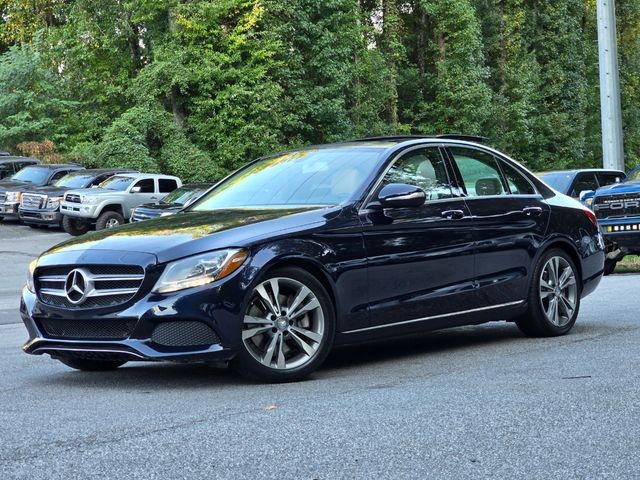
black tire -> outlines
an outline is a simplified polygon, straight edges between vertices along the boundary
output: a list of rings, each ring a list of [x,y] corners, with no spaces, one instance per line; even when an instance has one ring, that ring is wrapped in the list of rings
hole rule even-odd
[[[69,234],[73,236],[78,236],[88,232],[92,226],[90,224],[82,220],[71,217],[67,215],[63,216],[61,224],[64,231]]]
[[[108,371],[113,370],[127,363],[126,361],[90,360],[92,359],[65,359],[59,358],[58,360],[62,363],[74,369],[84,371]]]
[[[612,260],[606,259],[604,265],[604,273],[603,271],[604,277],[613,273],[615,269],[617,264],[617,260]]]
[[[262,364],[249,352],[249,348],[242,339],[239,352],[231,364],[240,374],[250,379],[273,383],[280,383],[300,381],[317,369],[324,361],[333,346],[335,331],[335,310],[332,300],[323,285],[312,275],[303,269],[292,267],[271,270],[252,287],[246,303],[245,312],[249,312],[252,307],[252,299],[256,298],[256,288],[264,282],[276,278],[298,282],[309,289],[318,301],[323,320],[323,330],[321,335],[316,333],[320,338],[315,351],[303,364],[282,370]],[[298,336],[292,333],[287,337],[285,332],[281,332],[282,336],[279,344],[294,341],[293,336]],[[244,323],[239,326],[244,332],[245,327]],[[300,351],[298,355],[304,359],[304,354]],[[299,322],[290,328],[300,327]],[[283,304],[282,307],[287,307],[291,304]],[[307,316],[306,312],[304,316],[298,317],[303,319]],[[309,343],[315,343],[306,338]],[[277,334],[272,334],[272,338]]]
[[[123,225],[125,222],[124,217],[118,213],[113,211],[108,211],[102,213],[98,218],[96,222],[96,230],[102,230],[108,228],[112,228],[116,226]],[[117,225],[114,224],[117,222]]]
[[[519,329],[528,336],[537,337],[547,337],[564,335],[569,332],[574,325],[579,312],[580,304],[581,285],[578,271],[571,257],[561,249],[551,249],[543,254],[539,260],[533,272],[533,276],[529,290],[527,300],[528,305],[527,312],[515,320]],[[543,306],[544,301],[541,292],[541,283],[543,274],[543,270],[549,261],[554,257],[563,259],[572,270],[575,280],[575,286],[574,297],[575,307],[570,317],[565,314],[565,319],[561,325],[557,325],[551,321],[545,312]],[[552,293],[547,293],[548,296],[556,296]]]

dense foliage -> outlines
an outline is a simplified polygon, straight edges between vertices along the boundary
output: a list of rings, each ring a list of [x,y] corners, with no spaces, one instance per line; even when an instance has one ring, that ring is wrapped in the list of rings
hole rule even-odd
[[[296,146],[378,134],[454,132],[489,136],[491,143],[535,169],[601,165],[595,0],[267,0],[0,0],[0,148],[20,152],[18,145],[56,144],[55,159],[65,155],[91,166],[119,165],[176,174],[191,180],[214,179],[259,155]],[[628,167],[639,163],[640,143],[640,1],[617,0],[626,160]]]

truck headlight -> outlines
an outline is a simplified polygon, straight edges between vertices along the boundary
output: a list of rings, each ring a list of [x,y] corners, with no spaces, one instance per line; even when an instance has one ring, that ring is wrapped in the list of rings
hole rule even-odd
[[[86,204],[92,205],[93,204],[97,204],[99,200],[99,197],[95,195],[83,195],[81,199],[81,203]]]
[[[6,202],[9,203],[16,203],[20,201],[21,196],[21,192],[7,192],[6,197]]]
[[[49,197],[47,200],[45,209],[57,209],[62,199],[61,197]]]
[[[229,275],[239,268],[249,254],[245,250],[235,249],[228,249],[197,255],[169,263],[153,289],[153,293],[167,293],[208,284]]]
[[[37,259],[36,259],[32,261],[31,261],[28,268],[27,281],[27,285],[26,283],[27,288],[30,292],[35,293],[34,278],[34,272],[37,266]]]

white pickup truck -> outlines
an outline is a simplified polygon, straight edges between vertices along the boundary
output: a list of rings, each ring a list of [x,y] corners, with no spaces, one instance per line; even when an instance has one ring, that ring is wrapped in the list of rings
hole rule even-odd
[[[60,205],[60,211],[63,216],[62,225],[66,232],[75,236],[85,233],[95,224],[97,230],[115,227],[124,223],[131,215],[131,210],[139,205],[159,201],[169,193],[182,185],[182,181],[178,177],[158,174],[132,173],[115,175],[102,183],[96,188],[67,191]]]

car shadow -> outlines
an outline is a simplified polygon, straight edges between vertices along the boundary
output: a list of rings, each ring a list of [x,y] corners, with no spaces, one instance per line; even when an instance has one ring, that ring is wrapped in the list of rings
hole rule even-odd
[[[309,381],[324,381],[358,367],[369,367],[379,369],[380,364],[404,361],[411,357],[423,359],[449,352],[471,348],[482,348],[507,342],[523,340],[524,337],[512,323],[493,323],[485,325],[462,327],[353,345],[341,346],[332,351],[321,368],[309,377]],[[206,389],[223,387],[250,388],[260,385],[266,388],[278,388],[277,384],[269,385],[246,379],[230,368],[216,368],[208,365],[195,363],[151,362],[134,362],[113,371],[105,372],[85,372],[75,371],[63,366],[53,374],[49,374],[44,382],[60,387],[107,390],[115,389],[130,390],[139,393],[146,393],[179,389]]]

